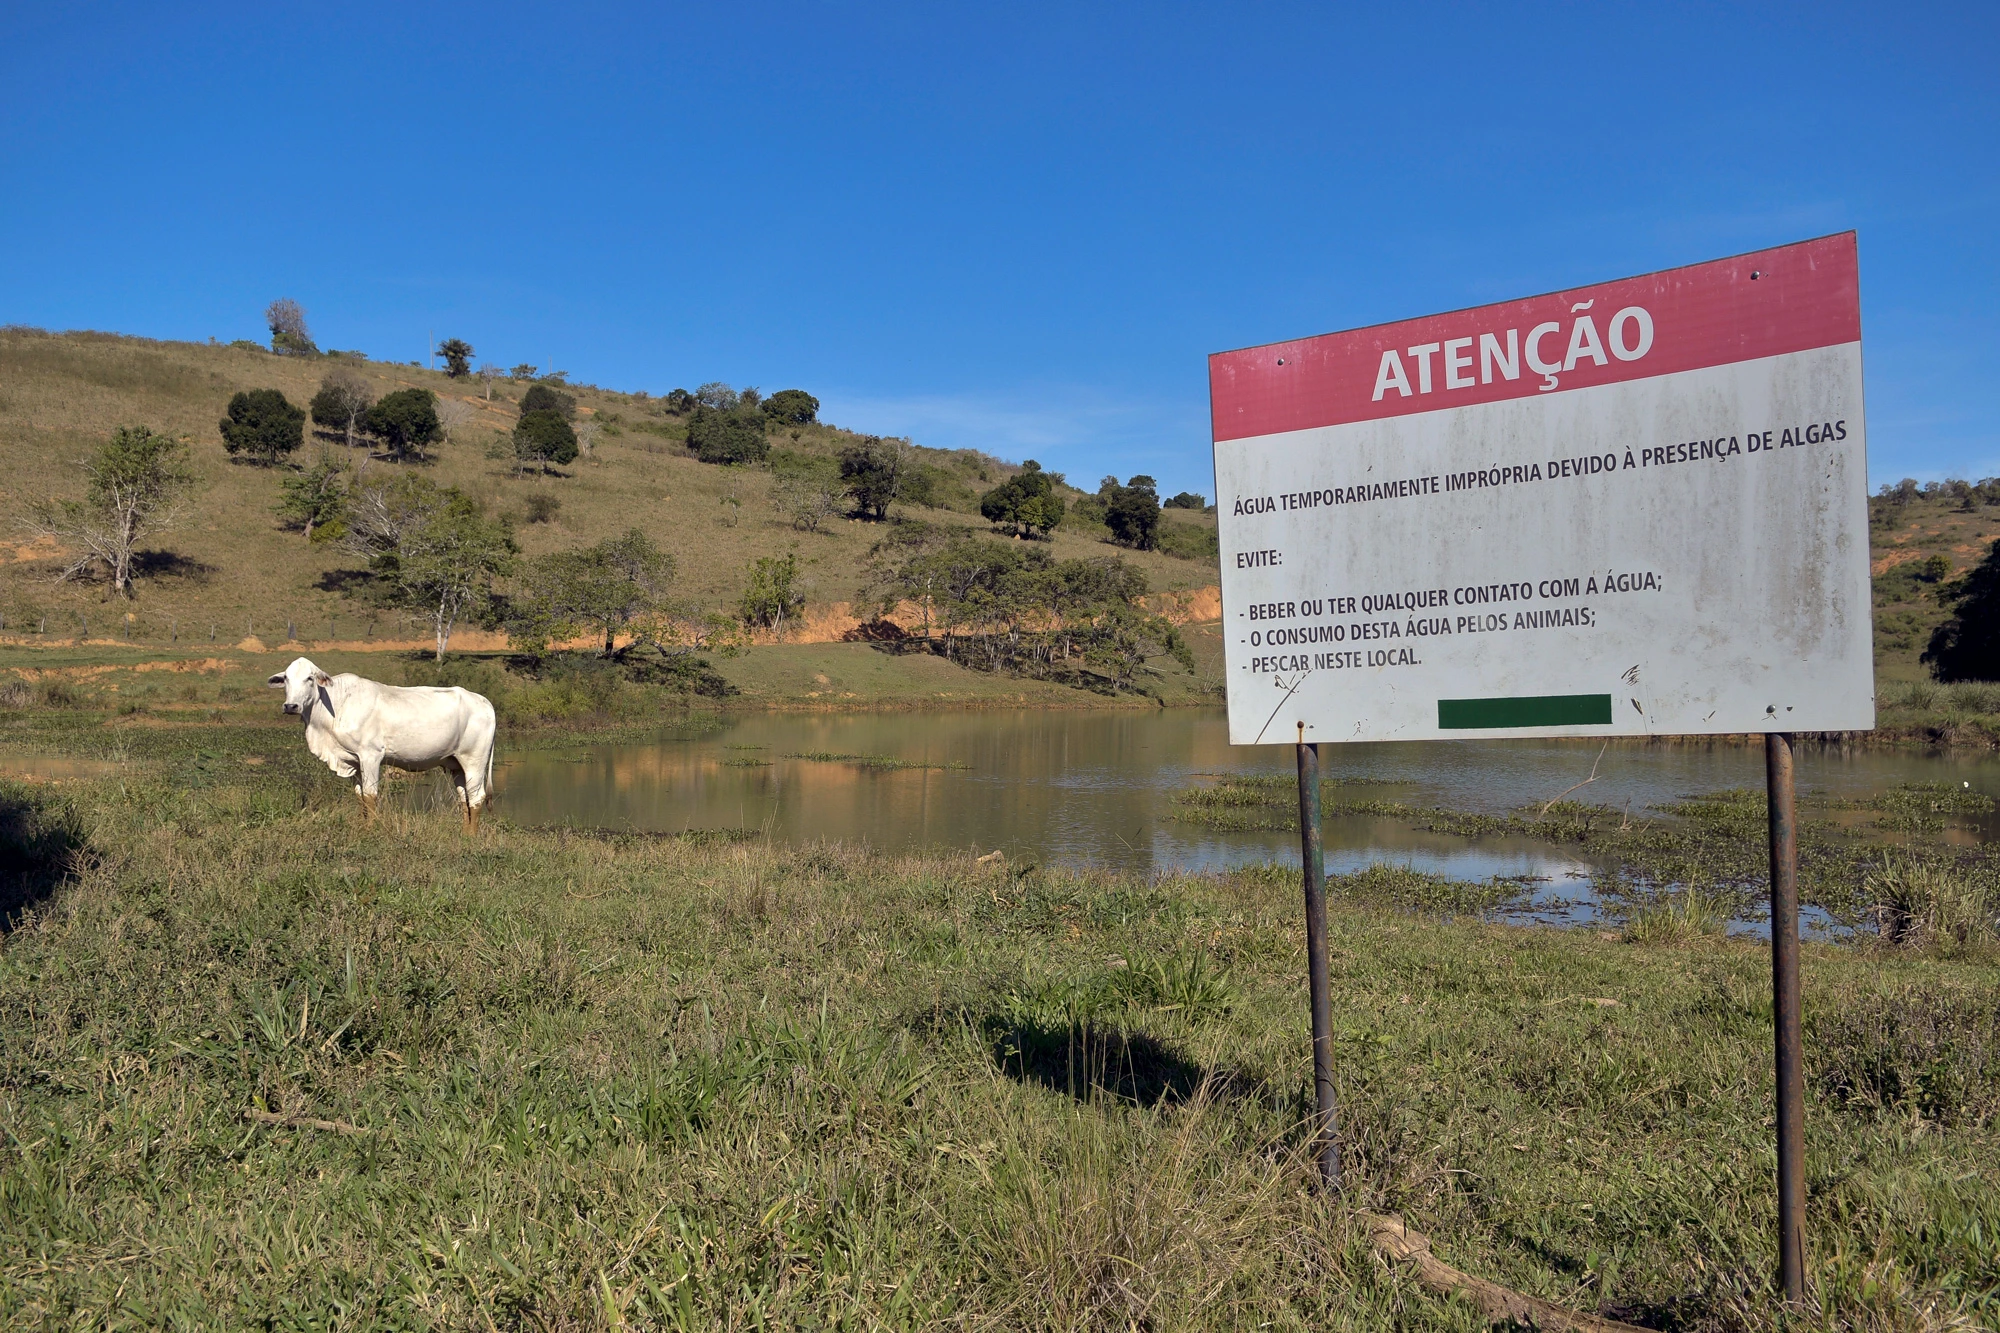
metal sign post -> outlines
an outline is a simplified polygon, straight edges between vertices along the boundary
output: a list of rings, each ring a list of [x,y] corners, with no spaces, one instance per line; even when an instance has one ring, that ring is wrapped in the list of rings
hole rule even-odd
[[[1324,865],[1321,833],[1318,747],[1303,740],[1304,723],[1300,723],[1297,749],[1299,800],[1316,1108],[1314,1129],[1315,1157],[1323,1186],[1336,1191],[1342,1186],[1335,1091],[1333,1086],[1329,967],[1324,892]]]
[[[1804,1211],[1802,1054],[1801,1049],[1797,858],[1797,840],[1791,738],[1782,732],[1766,734],[1766,753],[1776,1080],[1777,1179],[1781,1284],[1788,1302],[1798,1302],[1804,1297],[1803,1224]]]

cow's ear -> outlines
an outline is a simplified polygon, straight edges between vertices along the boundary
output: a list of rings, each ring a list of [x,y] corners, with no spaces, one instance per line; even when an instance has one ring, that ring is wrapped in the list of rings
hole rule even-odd
[[[273,687],[284,687],[287,683],[285,674],[280,673],[272,675],[268,678],[267,685]]]
[[[331,686],[332,681],[330,675],[322,671],[316,671],[312,677],[313,682],[322,688]]]

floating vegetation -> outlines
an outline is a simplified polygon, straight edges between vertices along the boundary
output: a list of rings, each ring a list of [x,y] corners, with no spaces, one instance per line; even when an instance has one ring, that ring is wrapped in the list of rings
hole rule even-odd
[[[1877,823],[1881,828],[1910,832],[1942,832],[1948,817],[1991,813],[1995,809],[1993,799],[1964,787],[1954,788],[1943,781],[1899,783],[1888,791],[1861,803],[1866,808],[1882,811],[1883,816]]]
[[[1388,800],[1342,800],[1335,789],[1351,783],[1323,782],[1322,811],[1325,818],[1391,818],[1427,832],[1466,838],[1510,837],[1573,847],[1606,863],[1594,889],[1598,897],[1632,901],[1635,927],[1648,939],[1682,939],[1707,932],[1719,912],[1724,920],[1762,898],[1768,877],[1767,810],[1762,790],[1733,788],[1694,795],[1640,812],[1568,799],[1494,815]],[[1856,802],[1809,795],[1800,802],[1807,809],[1860,809],[1880,812],[1865,828],[1845,827],[1830,819],[1800,818],[1799,827],[1801,900],[1830,914],[1839,925],[1859,926],[1882,917],[1881,858],[1889,834],[1937,832],[1948,819],[1990,813],[1995,804],[1984,795],[1942,782],[1903,783],[1880,795]],[[1290,776],[1224,777],[1174,793],[1172,819],[1225,832],[1298,830],[1296,783]],[[1939,874],[2000,878],[1983,854],[1945,857]],[[1955,926],[1937,933],[1955,938],[1966,933]]]
[[[820,751],[790,753],[787,757],[811,762],[844,763],[868,769],[884,771],[914,769],[947,770],[968,770],[970,765],[959,762],[935,763],[903,759],[895,756],[840,753]]]

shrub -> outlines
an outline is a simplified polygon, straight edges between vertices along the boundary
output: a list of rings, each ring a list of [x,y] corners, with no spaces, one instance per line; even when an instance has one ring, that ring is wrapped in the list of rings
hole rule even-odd
[[[787,621],[801,614],[805,605],[805,598],[799,584],[799,571],[795,552],[781,557],[761,557],[754,560],[748,572],[748,584],[739,602],[739,612],[745,624],[774,629],[782,634]]]
[[[292,405],[279,390],[260,389],[235,394],[229,402],[226,415],[218,424],[226,449],[231,456],[245,455],[267,466],[275,464],[303,444],[306,411]]]
[[[525,413],[520,419],[513,434],[515,453],[518,461],[540,465],[545,472],[550,464],[564,465],[575,461],[579,451],[577,437],[570,425],[556,411],[536,410]]]
[[[384,442],[393,456],[400,460],[423,457],[425,448],[441,438],[442,428],[437,414],[435,397],[429,390],[410,388],[387,394],[368,410],[365,420],[368,432]]]
[[[1111,483],[1099,490],[1106,506],[1104,521],[1116,541],[1139,550],[1155,549],[1160,521],[1160,507],[1153,478],[1135,475],[1123,488]]]
[[[900,441],[871,436],[841,450],[839,456],[839,473],[845,489],[855,502],[857,515],[879,521],[887,519],[890,505],[898,496],[907,461],[907,450]]]
[[[340,522],[346,510],[345,466],[324,452],[316,466],[281,481],[281,498],[276,510],[282,522],[301,528],[308,541],[325,541],[338,537]]]
[[[1206,497],[1196,493],[1184,491],[1162,502],[1162,508],[1184,509],[1199,512],[1206,509]]]
[[[765,431],[765,418],[760,410],[735,407],[725,409],[702,403],[693,409],[687,424],[687,443],[697,459],[705,463],[724,465],[741,465],[761,462],[768,456],[770,447]]]
[[[528,496],[524,504],[525,521],[534,525],[553,521],[561,506],[560,497],[547,492],[537,492]]]
[[[773,394],[761,404],[764,414],[785,425],[806,425],[816,421],[820,403],[815,397],[799,389],[784,389]]]
[[[344,432],[346,445],[351,448],[356,444],[356,435],[364,426],[366,415],[375,400],[373,391],[367,380],[349,370],[338,367],[324,378],[310,405],[311,419],[315,424]]]
[[[1866,891],[1877,920],[1879,938],[1888,945],[1935,949],[1949,954],[1982,952],[2000,941],[2000,898],[1991,879],[1960,866],[1934,861],[1892,861],[1886,854],[1881,868],[1868,876]]]
[[[576,414],[575,400],[573,396],[544,384],[535,384],[527,390],[520,403],[520,415],[524,417],[530,413],[539,411],[555,413],[565,421],[573,421]]]
[[[1023,535],[1048,534],[1063,520],[1066,506],[1054,488],[1063,481],[1061,474],[1045,473],[1037,461],[1030,459],[1024,463],[1021,471],[981,497],[980,512],[988,521]]]

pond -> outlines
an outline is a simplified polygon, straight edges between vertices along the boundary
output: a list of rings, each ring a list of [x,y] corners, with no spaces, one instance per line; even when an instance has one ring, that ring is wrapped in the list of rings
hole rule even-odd
[[[1220,709],[1140,711],[1033,710],[726,715],[707,730],[655,740],[507,754],[497,764],[498,809],[513,821],[670,832],[717,828],[754,829],[789,842],[829,840],[890,850],[945,848],[1005,853],[1009,861],[1112,867],[1135,870],[1218,869],[1298,857],[1296,834],[1270,831],[1219,832],[1176,820],[1172,793],[1216,775],[1295,773],[1290,746],[1232,747]],[[1384,799],[1494,814],[1543,803],[1597,772],[1573,797],[1643,814],[1658,803],[1728,787],[1762,786],[1762,746],[1706,743],[1631,745],[1549,740],[1328,746],[1323,776],[1364,782],[1341,799]],[[1568,920],[1589,919],[1589,883],[1602,867],[1581,855],[1523,837],[1467,838],[1418,830],[1393,817],[1329,818],[1325,831],[1327,869],[1344,874],[1384,860],[1457,879],[1530,878],[1545,885],[1522,910]],[[1797,768],[1800,791],[1847,797],[1874,795],[1898,783],[1941,780],[2000,797],[2000,758],[1986,752],[1800,747]],[[1987,821],[1971,821],[1945,836],[1981,840]]]

